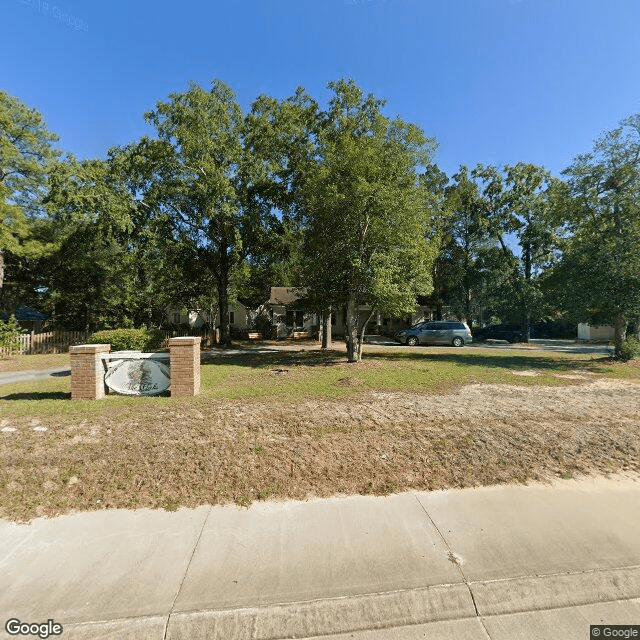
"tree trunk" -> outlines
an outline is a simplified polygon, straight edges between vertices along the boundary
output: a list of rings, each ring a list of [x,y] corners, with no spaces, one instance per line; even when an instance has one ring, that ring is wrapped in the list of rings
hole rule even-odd
[[[531,311],[528,309],[526,309],[524,319],[524,336],[523,340],[526,344],[530,341],[531,323]]]
[[[332,322],[331,324],[332,311],[331,307],[329,307],[323,311],[322,318],[322,349],[330,349],[332,346]]]
[[[221,243],[218,248],[218,260],[217,285],[219,305],[220,321],[220,338],[219,340],[220,346],[225,347],[229,346],[230,340],[229,308],[228,288],[230,277],[230,267],[228,253],[228,247],[225,241]]]
[[[346,310],[346,325],[345,329],[346,335],[347,357],[349,362],[358,362],[358,353],[357,320],[357,308],[354,294],[350,294]]]
[[[615,351],[615,357],[620,357],[622,350],[622,346],[626,338],[627,320],[624,313],[620,312],[616,315],[615,322],[615,333],[614,337]]]
[[[362,351],[364,340],[365,333],[367,325],[371,320],[376,312],[375,308],[373,309],[361,328],[360,332],[358,348],[358,361],[360,361],[362,357]]]
[[[0,249],[0,311],[3,311],[4,297],[3,293],[4,293],[3,287],[4,279],[4,253],[2,249]]]
[[[635,327],[635,336],[638,341],[640,341],[640,315],[636,318]]]
[[[218,292],[220,316],[220,332],[219,345],[225,347],[229,345],[230,339],[229,312],[228,314],[228,293],[226,285],[221,279],[218,284]]]

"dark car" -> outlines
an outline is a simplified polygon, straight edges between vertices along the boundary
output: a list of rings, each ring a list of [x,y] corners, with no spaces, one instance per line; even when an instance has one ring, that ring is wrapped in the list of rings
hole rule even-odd
[[[483,341],[488,339],[505,340],[510,343],[521,342],[524,338],[524,332],[521,325],[507,324],[498,324],[489,326],[479,329],[473,331],[473,338],[477,341]]]
[[[459,347],[472,342],[472,335],[468,327],[465,323],[456,321],[425,321],[417,324],[407,329],[400,330],[395,336],[395,339],[401,343],[410,346],[414,346],[418,344],[446,344]]]

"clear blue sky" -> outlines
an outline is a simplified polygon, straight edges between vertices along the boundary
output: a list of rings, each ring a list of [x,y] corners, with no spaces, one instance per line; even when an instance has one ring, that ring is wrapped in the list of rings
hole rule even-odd
[[[261,92],[283,99],[301,85],[324,104],[327,81],[350,76],[364,89],[388,100],[388,113],[416,123],[440,142],[436,162],[450,175],[462,164],[531,162],[544,165],[557,174],[578,154],[590,150],[593,140],[628,115],[640,111],[640,2],[633,0],[197,0],[170,3],[163,0],[111,0],[100,2],[73,0],[4,0],[0,23],[0,87],[42,112],[50,128],[61,136],[60,147],[81,157],[104,156],[108,147],[133,141],[148,130],[142,115],[170,93],[185,90],[190,79],[203,85],[218,77],[232,87],[244,108]]]

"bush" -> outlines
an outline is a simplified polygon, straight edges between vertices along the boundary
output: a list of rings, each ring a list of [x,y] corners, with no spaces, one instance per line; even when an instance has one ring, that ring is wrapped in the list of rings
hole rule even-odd
[[[112,351],[129,350],[154,351],[162,347],[164,339],[164,332],[157,329],[148,329],[144,327],[137,329],[122,329],[104,330],[93,333],[90,337],[88,342],[92,344],[111,344]]]
[[[10,351],[18,349],[20,345],[16,339],[22,332],[14,316],[11,316],[6,322],[1,320],[0,321],[0,349],[6,349]]]
[[[629,336],[626,341],[622,343],[622,347],[618,358],[624,361],[628,361],[640,357],[640,341],[634,336]]]

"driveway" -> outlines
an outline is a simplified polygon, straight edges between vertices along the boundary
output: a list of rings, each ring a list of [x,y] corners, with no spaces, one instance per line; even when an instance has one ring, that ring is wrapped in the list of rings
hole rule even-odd
[[[59,377],[71,376],[71,372],[69,367],[55,367],[51,368],[38,370],[26,370],[0,373],[0,385],[11,384],[36,380],[51,379]]]

